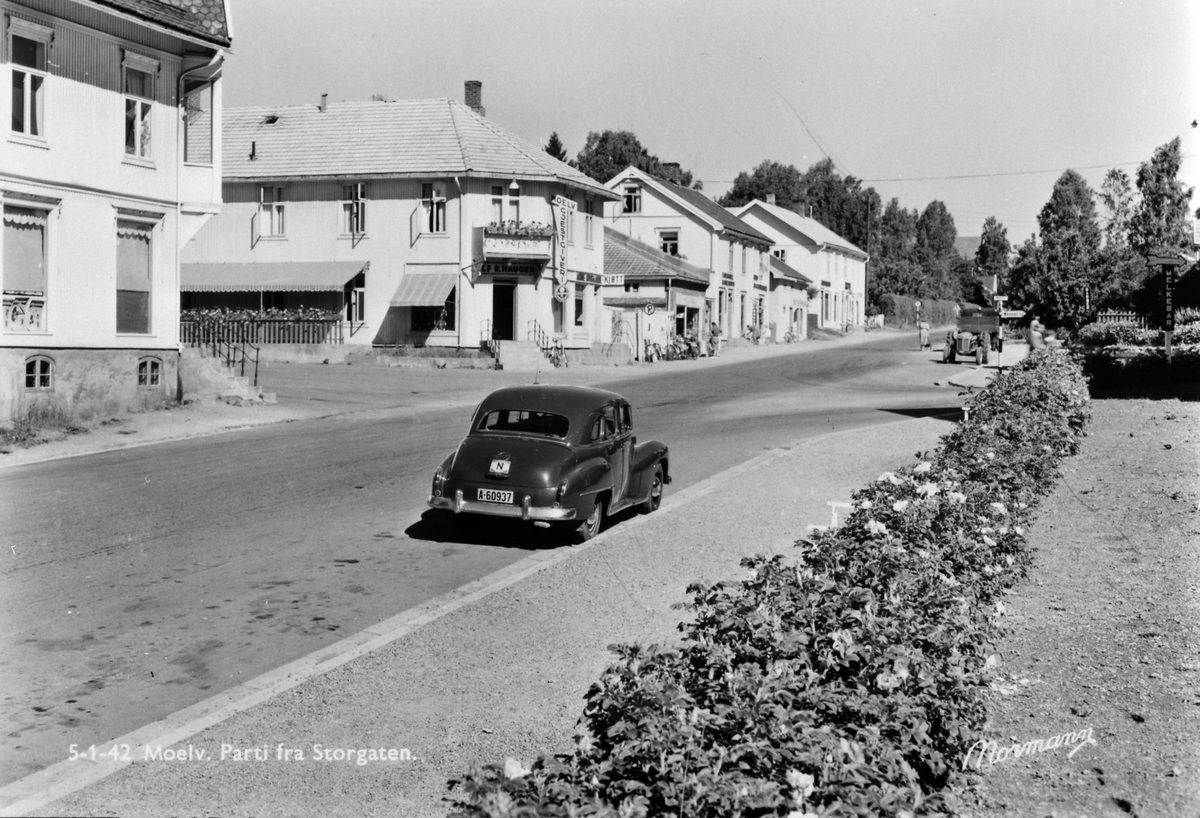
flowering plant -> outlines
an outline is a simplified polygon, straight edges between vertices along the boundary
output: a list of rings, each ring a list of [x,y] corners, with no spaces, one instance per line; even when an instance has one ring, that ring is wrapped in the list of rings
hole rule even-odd
[[[528,223],[519,223],[511,220],[503,222],[490,222],[484,231],[489,234],[525,237],[548,237],[553,235],[554,230],[552,226],[536,222]]]
[[[193,309],[181,311],[180,317],[182,321],[207,322],[258,321],[270,320],[279,321],[321,321],[340,320],[341,312],[301,307],[291,310],[268,308],[261,310],[233,310],[225,308]]]

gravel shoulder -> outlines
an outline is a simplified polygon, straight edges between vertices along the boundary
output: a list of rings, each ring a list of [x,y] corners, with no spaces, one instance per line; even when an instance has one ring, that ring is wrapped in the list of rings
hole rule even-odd
[[[1016,588],[1007,604],[1009,634],[998,647],[1002,676],[992,695],[990,733],[1000,747],[1090,730],[1096,744],[1060,748],[982,764],[970,816],[1200,816],[1200,435],[1200,404],[1193,400],[1094,400],[1094,419],[1079,455],[1064,462],[1063,479],[1047,499],[1029,535],[1037,557],[1028,579]]]

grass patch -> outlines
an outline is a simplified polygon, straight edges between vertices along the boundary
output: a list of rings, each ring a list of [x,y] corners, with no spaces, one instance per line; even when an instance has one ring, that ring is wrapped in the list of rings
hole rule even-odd
[[[56,402],[37,402],[26,407],[23,412],[16,417],[8,428],[0,429],[0,445],[8,452],[13,446],[27,448],[48,441],[47,433],[55,432],[66,435],[82,433],[87,431],[72,414]]]

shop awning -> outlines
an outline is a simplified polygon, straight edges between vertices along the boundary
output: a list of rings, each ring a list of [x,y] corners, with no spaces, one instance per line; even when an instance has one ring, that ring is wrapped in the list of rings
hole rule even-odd
[[[341,292],[346,283],[368,268],[369,262],[353,262],[291,262],[203,263],[181,264],[181,292]]]
[[[459,270],[451,265],[427,265],[436,269],[416,271],[411,268],[407,269],[395,293],[390,300],[391,306],[404,307],[442,307],[447,297],[457,284],[459,277]]]

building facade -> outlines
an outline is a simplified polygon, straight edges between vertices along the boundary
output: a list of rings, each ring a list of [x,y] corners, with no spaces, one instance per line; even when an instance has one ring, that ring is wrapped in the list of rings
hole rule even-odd
[[[816,293],[808,302],[809,318],[818,327],[838,328],[847,322],[860,326],[864,321],[866,306],[866,273],[867,253],[813,219],[769,202],[756,200],[740,207],[732,208],[732,212],[774,241],[773,253],[776,257],[811,281]]]
[[[447,99],[353,102],[272,108],[231,109],[225,112],[225,208],[184,251],[184,303],[193,308],[316,308],[340,314],[346,323],[345,342],[378,346],[413,345],[477,348],[495,341],[550,340],[581,349],[609,338],[610,323],[601,306],[603,255],[602,205],[615,194],[484,117],[479,83],[468,82],[466,104]]]
[[[179,248],[220,208],[220,68],[232,40],[225,0],[194,0],[185,8],[160,0],[110,0],[104,3],[69,0],[0,0],[4,81],[0,85],[0,105],[11,118],[6,139],[0,141],[0,197],[3,209],[0,251],[4,317],[0,337],[0,421],[10,421],[37,404],[52,404],[79,417],[137,408],[173,399],[178,391]]]
[[[763,331],[766,325],[771,239],[728,210],[719,206],[702,193],[651,176],[630,166],[608,182],[607,188],[620,196],[619,200],[609,205],[607,222],[612,228],[708,272],[709,279],[700,326],[706,328],[716,322],[725,338]]]

